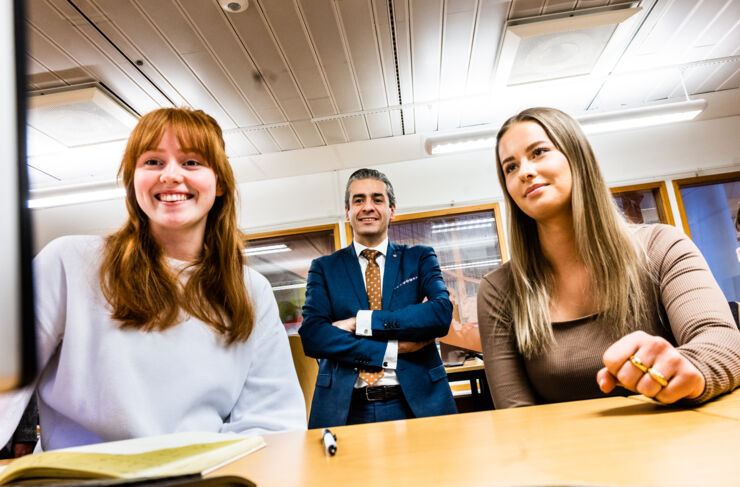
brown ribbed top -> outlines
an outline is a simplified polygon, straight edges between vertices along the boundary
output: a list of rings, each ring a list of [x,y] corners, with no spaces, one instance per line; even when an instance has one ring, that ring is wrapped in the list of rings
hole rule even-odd
[[[483,278],[478,295],[478,317],[487,378],[496,408],[502,408],[603,397],[596,381],[596,373],[603,365],[601,358],[605,350],[615,341],[605,329],[603,321],[596,315],[572,321],[552,323],[556,343],[546,352],[530,360],[525,359],[517,350],[511,319],[511,311],[506,298],[513,290],[509,265],[505,264]],[[726,299],[719,288],[698,249],[683,233],[669,225],[636,226],[635,235],[646,247],[649,265],[657,278],[656,286],[660,303],[649,322],[641,324],[641,329],[650,334],[662,336],[677,347],[704,375],[706,385],[703,394],[690,402],[701,403],[740,385],[740,333],[734,322]],[[611,395],[635,394],[618,387]]]

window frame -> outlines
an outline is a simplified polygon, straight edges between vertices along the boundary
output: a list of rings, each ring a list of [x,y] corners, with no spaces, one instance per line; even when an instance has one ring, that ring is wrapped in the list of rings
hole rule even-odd
[[[740,170],[727,173],[722,173],[700,176],[672,180],[678,208],[681,219],[684,232],[689,238],[692,238],[682,196],[680,190],[684,188],[707,185],[707,183],[717,184],[722,183],[740,181]]]
[[[302,234],[307,234],[323,232],[331,229],[334,237],[335,251],[341,249],[340,228],[339,224],[323,224],[325,225],[320,225],[271,231],[248,234],[244,234],[244,242],[247,244],[252,241],[267,238],[286,236],[290,236]]]
[[[652,190],[653,195],[657,205],[659,205],[658,210],[659,217],[665,214],[665,221],[660,222],[675,227],[675,221],[669,199],[667,186],[664,180],[645,183],[613,187],[609,188],[612,195],[633,191],[637,191]]]
[[[442,209],[400,214],[397,213],[390,222],[391,226],[394,222],[399,222],[410,221],[433,217],[454,215],[479,212],[484,211],[492,211],[496,224],[496,228],[502,260],[502,264],[509,260],[508,253],[508,244],[506,240],[506,235],[504,231],[502,217],[501,204],[500,202],[489,203],[476,205],[453,207]],[[348,244],[353,241],[353,233],[349,222],[345,222],[345,230]]]

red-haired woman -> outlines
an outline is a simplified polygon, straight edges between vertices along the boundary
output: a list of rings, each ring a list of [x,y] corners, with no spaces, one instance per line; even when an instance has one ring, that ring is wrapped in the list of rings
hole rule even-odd
[[[36,285],[36,323],[40,370],[37,386],[42,448],[47,449],[183,431],[257,433],[306,428],[305,407],[291,358],[287,337],[268,281],[244,264],[242,236],[237,226],[236,183],[225,153],[221,129],[213,118],[198,109],[159,109],[143,116],[129,138],[119,172],[127,192],[128,220],[122,228],[106,238],[86,236],[61,237],[48,245],[33,261]],[[0,445],[11,435],[34,388],[0,397]]]

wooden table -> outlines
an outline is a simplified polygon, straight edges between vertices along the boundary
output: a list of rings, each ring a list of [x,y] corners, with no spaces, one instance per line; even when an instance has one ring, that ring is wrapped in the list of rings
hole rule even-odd
[[[476,357],[466,360],[461,366],[446,366],[445,370],[448,376],[449,381],[468,380],[470,383],[470,388],[474,410],[480,411],[493,409],[493,404],[486,377],[483,360]]]
[[[325,457],[320,441],[320,430],[266,435],[267,447],[219,470],[219,474],[239,474],[251,479],[260,487],[281,486],[380,486],[384,485],[423,486],[470,486],[576,484],[662,486],[700,485],[738,485],[740,481],[740,396],[739,392],[693,410],[662,406],[640,397],[600,399],[497,411],[488,411],[431,418],[332,428],[337,437],[338,451],[335,457]]]

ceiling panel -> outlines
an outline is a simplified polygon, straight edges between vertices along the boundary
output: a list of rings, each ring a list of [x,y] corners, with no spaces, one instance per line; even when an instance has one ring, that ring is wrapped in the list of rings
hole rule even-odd
[[[76,0],[75,4],[85,13],[86,19],[66,0],[52,0],[66,17],[85,38],[86,42],[77,49],[84,53],[87,49],[92,48],[92,53],[98,52],[115,64],[118,69],[108,71],[106,63],[101,63],[98,67],[102,71],[100,80],[136,111],[141,114],[162,106],[177,105],[186,105],[185,101],[168,83],[125,38],[121,36],[117,28],[111,20],[102,13],[96,5],[87,0]],[[139,90],[134,90],[126,86],[130,79],[139,87]],[[121,76],[118,70],[126,74]],[[105,34],[101,33],[103,27]],[[70,35],[65,31],[64,35]]]
[[[346,46],[338,21],[335,3],[325,0],[302,0],[300,4],[302,13],[307,25],[308,31],[325,77],[333,105],[322,111],[331,114],[360,111],[362,109],[356,86],[356,82],[353,75],[346,52]]]
[[[534,104],[554,105],[575,112],[616,109],[683,96],[678,71],[683,69],[688,90],[694,94],[739,88],[738,62],[733,56],[740,54],[740,0],[643,0],[642,9],[614,38],[600,62],[604,70],[589,76],[541,82],[497,91],[495,79],[496,59],[507,20],[625,3],[629,0],[251,0],[245,12],[226,13],[215,0],[29,0],[29,87],[46,90],[87,81],[101,82],[141,114],[161,106],[194,106],[212,114],[225,129],[229,153],[242,177],[264,178],[290,174],[290,157],[257,159],[275,152],[438,131],[500,122],[516,110]],[[43,167],[59,172],[63,181],[100,177],[111,167],[97,169],[66,154],[44,154]],[[323,167],[319,156],[307,166],[294,168],[297,174]],[[337,161],[325,161],[323,170],[332,170]]]
[[[139,52],[147,61],[163,77],[163,83],[171,85],[182,97],[188,105],[201,108],[215,118],[225,131],[237,126],[234,120],[207,89],[186,63],[153,20],[134,1],[108,0],[96,0],[97,5],[106,16],[115,19],[116,28],[130,43],[137,52],[129,54],[129,58],[136,59]],[[183,24],[182,15],[173,13],[172,22]],[[106,34],[113,29],[106,24],[99,26]]]
[[[369,137],[368,130],[365,118],[361,116],[349,116],[341,119],[343,127],[349,141],[354,141],[367,140]]]
[[[545,4],[545,0],[513,0],[509,18],[514,19],[525,17],[540,15]]]
[[[275,98],[264,81],[258,73],[254,64],[233,29],[225,12],[212,2],[204,2],[200,0],[181,0],[183,9],[207,46],[212,57],[218,60],[238,92],[244,97],[257,119],[256,124],[268,124],[282,122],[287,120]]]
[[[342,125],[339,120],[325,120],[317,123],[317,125],[327,145],[330,145],[344,143],[348,141],[347,136]]]
[[[268,130],[251,130],[244,132],[253,146],[262,154],[267,153],[280,151],[280,148]]]
[[[732,84],[732,78],[740,67],[740,62],[729,62],[714,66],[714,71],[706,76],[707,77],[698,83],[696,88],[697,92],[712,92],[727,89],[733,89],[739,86]]]
[[[711,24],[707,25],[702,35],[696,45],[703,46],[713,46],[719,43],[733,28],[737,30],[738,19],[740,16],[740,3],[736,0],[723,0],[725,1],[712,2],[712,4],[703,6],[706,9],[716,12],[714,20]],[[714,52],[713,55],[718,56]]]
[[[394,30],[396,34],[396,55],[398,62],[397,71],[398,83],[400,88],[402,105],[413,103],[414,97],[414,91],[412,69],[412,62],[411,39],[409,9],[409,0],[393,0],[392,5],[393,20]],[[404,134],[416,133],[416,127],[414,109],[403,109],[401,112],[401,118]]]
[[[294,121],[291,125],[299,140],[303,147],[309,148],[310,147],[314,147],[326,145],[326,142],[317,125],[309,120],[303,121]]]
[[[223,134],[226,147],[226,153],[230,158],[243,156],[254,155],[259,153],[243,133],[239,132],[227,132]]]
[[[234,30],[238,35],[241,43],[247,51],[257,70],[257,77],[263,81],[270,91],[274,95],[288,120],[304,120],[310,118],[306,104],[298,90],[294,79],[287,66],[282,53],[276,43],[272,32],[268,27],[259,4],[255,4],[252,8],[238,14],[229,14],[229,20]]]
[[[291,126],[281,127],[271,128],[268,130],[278,145],[281,151],[284,150],[295,150],[303,147],[302,146]]]
[[[718,90],[740,89],[740,68],[737,68],[729,77],[718,86]]]
[[[542,13],[547,14],[558,13],[573,10],[576,6],[580,6],[578,0],[547,0],[544,5]]]
[[[393,136],[390,119],[388,112],[380,112],[378,113],[372,113],[365,116],[368,128],[370,138],[373,139],[388,137]]]
[[[470,64],[471,54],[476,23],[478,2],[474,0],[448,0],[445,12],[439,90],[439,99],[446,100],[459,98],[465,94],[468,69]],[[440,107],[438,124],[440,130],[454,128],[459,126],[459,112],[452,104],[447,107]]]
[[[385,86],[386,102],[388,106],[393,106],[401,104],[401,94],[399,88],[399,80],[396,75],[396,53],[394,52],[393,33],[387,0],[372,0],[371,6],[372,8],[382,72]],[[393,135],[402,135],[400,120],[400,114],[397,114],[395,118],[391,116],[393,129]]]
[[[233,80],[228,78],[221,67],[210,53],[205,50],[182,54],[183,59],[193,73],[213,97],[218,100],[219,104],[234,122],[237,127],[246,127],[261,124],[261,120],[257,117],[241,93],[237,91]]]
[[[293,76],[297,83],[302,99],[306,102],[312,116],[323,116],[331,114],[326,103],[314,103],[314,100],[324,100],[328,98],[329,94],[323,77],[319,71],[314,49],[309,41],[302,17],[294,1],[276,0],[263,0],[261,4],[264,10],[266,21],[276,40],[281,54],[287,61],[289,68],[289,75]]]
[[[439,99],[439,83],[441,68],[440,64],[442,39],[444,2],[440,0],[417,0],[411,2],[410,15],[410,28],[412,51],[413,103],[433,103]],[[415,132],[420,133],[427,133],[437,129],[437,108],[432,105],[416,106],[415,112]]]
[[[68,3],[59,1],[51,2],[37,0],[29,3],[29,13],[32,19],[29,23],[29,52],[34,59],[51,73],[63,80],[60,85],[106,80],[107,87],[117,93],[125,94],[122,98],[137,111],[143,113],[159,107],[166,100],[157,93],[150,92],[152,88],[145,78],[130,65],[120,53],[107,43],[101,49],[94,41],[103,37],[97,32],[88,32],[89,26]],[[49,83],[44,88],[56,87]]]
[[[370,0],[348,0],[339,3],[339,12],[351,60],[351,64],[359,91],[360,99],[363,110],[384,107],[388,105],[388,98],[386,94],[385,85],[376,35],[374,27],[374,17]]]

